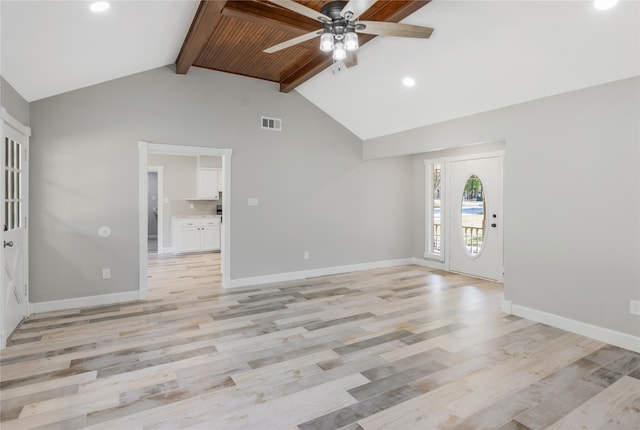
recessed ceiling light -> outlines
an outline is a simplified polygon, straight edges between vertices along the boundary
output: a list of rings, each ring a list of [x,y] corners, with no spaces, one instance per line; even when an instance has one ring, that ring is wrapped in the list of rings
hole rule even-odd
[[[618,0],[594,0],[594,7],[599,10],[607,10],[613,8],[618,2]]]
[[[103,12],[110,8],[110,4],[108,2],[104,1],[97,1],[99,2],[95,2],[90,5],[90,10],[94,12]]]
[[[404,77],[402,83],[407,87],[412,87],[416,85],[415,79],[414,79],[410,77]]]

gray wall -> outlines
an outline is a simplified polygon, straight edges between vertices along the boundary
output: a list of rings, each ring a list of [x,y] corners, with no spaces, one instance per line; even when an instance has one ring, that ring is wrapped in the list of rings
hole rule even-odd
[[[364,142],[364,153],[370,158],[425,152],[477,142],[504,141],[506,146],[504,206],[505,228],[505,297],[515,304],[626,333],[640,335],[640,318],[629,314],[629,299],[640,299],[640,80],[636,77],[405,132]],[[414,257],[421,257],[424,249],[424,228],[414,230]],[[424,169],[419,167],[425,155],[414,156],[414,185],[424,181]],[[424,222],[424,205],[414,212],[414,226]]]
[[[411,157],[403,157],[365,162],[361,156],[361,141],[297,93],[280,94],[275,84],[193,68],[184,76],[175,75],[172,67],[164,67],[31,103],[32,147],[30,264],[31,298],[36,302],[138,290],[138,141],[226,148],[233,148],[231,194],[231,275],[232,279],[301,270],[409,257],[411,253]],[[283,132],[260,130],[260,115],[283,118]],[[112,226],[112,237],[100,238],[96,232],[101,225]],[[100,280],[102,267],[111,267],[112,280]],[[259,197],[259,207],[247,207],[248,197]],[[309,250],[311,258],[303,261],[303,251]]]
[[[5,108],[10,115],[26,126],[30,126],[30,110],[29,103],[0,75],[0,105]]]

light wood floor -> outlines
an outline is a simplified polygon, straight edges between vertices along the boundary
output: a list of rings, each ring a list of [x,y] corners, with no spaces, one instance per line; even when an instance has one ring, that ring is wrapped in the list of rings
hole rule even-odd
[[[527,320],[501,314],[502,286],[497,284],[411,265],[226,291],[220,288],[219,254],[202,254],[176,258],[157,257],[150,262],[150,297],[148,301],[33,315],[17,329],[1,358],[1,430],[24,429],[258,429],[472,429],[640,429],[640,354]]]

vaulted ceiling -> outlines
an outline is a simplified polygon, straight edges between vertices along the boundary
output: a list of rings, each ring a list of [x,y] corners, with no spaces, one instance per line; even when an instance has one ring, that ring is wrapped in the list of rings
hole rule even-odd
[[[395,21],[435,28],[429,40],[377,36],[358,50],[358,65],[347,69],[334,67],[327,56],[319,52],[316,39],[273,54],[262,54],[262,49],[316,27],[316,23],[266,1],[211,1],[203,4],[198,0],[111,0],[111,8],[100,16],[89,11],[89,1],[25,0],[0,0],[1,75],[29,102],[177,62],[177,69],[189,78],[188,68],[199,67],[258,77],[274,82],[274,91],[296,91],[363,140],[634,76],[640,75],[640,0],[623,0],[609,11],[595,11],[591,0],[549,1],[505,0],[436,0],[419,2],[378,0],[362,19]],[[323,1],[295,0],[319,11]],[[401,85],[404,76],[414,77],[416,84],[411,89]]]
[[[226,1],[205,1],[201,2],[176,62],[177,73],[185,74],[191,66],[195,66],[225,72],[277,82],[282,92],[288,92],[332,64],[331,55],[318,49],[318,39],[313,39],[276,53],[263,53],[264,49],[284,41],[323,28],[318,21],[266,1],[254,0],[230,0]],[[405,1],[399,0],[379,0],[359,18],[363,20],[398,22],[427,4],[430,0]],[[310,8],[319,11],[329,0],[297,1]],[[360,46],[371,40],[374,36],[361,34],[359,38]]]

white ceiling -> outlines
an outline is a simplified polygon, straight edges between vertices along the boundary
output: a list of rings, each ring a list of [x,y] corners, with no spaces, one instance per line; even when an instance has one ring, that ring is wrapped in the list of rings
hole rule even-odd
[[[362,139],[372,138],[543,97],[634,76],[640,74],[640,2],[634,1],[622,2],[610,11],[597,11],[590,1],[472,1],[435,0],[402,22],[433,27],[435,31],[430,39],[376,38],[359,50],[357,67],[336,73],[327,70],[297,89],[306,97]],[[414,88],[405,88],[401,82],[404,76],[413,76],[417,82]]]
[[[89,6],[93,1],[86,0],[60,1],[55,0],[37,1],[20,0],[16,1],[0,0],[1,14],[1,74],[28,102],[174,63],[199,4],[198,0],[162,1],[110,1],[111,8],[102,14],[91,13]]]
[[[359,66],[337,72],[325,71],[299,87],[299,92],[363,140],[513,104],[633,76],[640,75],[640,0],[621,1],[614,9],[603,12],[594,9],[590,0],[556,1],[534,1],[434,0],[403,22],[434,27],[431,39],[377,38],[361,48],[358,54]],[[13,1],[1,0],[1,74],[22,96],[31,101],[173,63],[197,8],[198,1],[115,1],[106,15],[96,15],[88,10],[89,1]],[[412,89],[401,84],[403,76],[413,76],[418,83]]]

